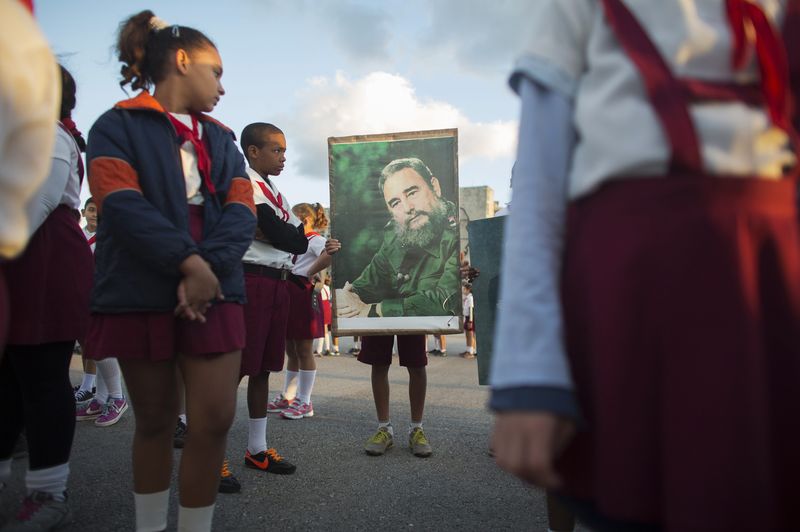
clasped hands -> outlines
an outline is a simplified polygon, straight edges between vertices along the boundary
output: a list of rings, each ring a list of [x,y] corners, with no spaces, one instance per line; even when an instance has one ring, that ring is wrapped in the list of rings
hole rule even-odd
[[[210,306],[213,299],[224,299],[218,279],[207,262],[196,253],[186,258],[180,265],[180,270],[183,275],[177,289],[178,304],[174,311],[174,316],[193,321],[198,321],[202,323],[206,321],[205,314]]]
[[[336,290],[336,302],[337,316],[342,318],[369,317],[370,304],[363,302],[358,294],[352,289],[352,285],[346,281],[344,288]]]

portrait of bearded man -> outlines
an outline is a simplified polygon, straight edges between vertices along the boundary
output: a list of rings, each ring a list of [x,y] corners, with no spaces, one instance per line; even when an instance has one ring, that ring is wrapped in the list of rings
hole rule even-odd
[[[455,205],[443,198],[439,181],[424,162],[418,158],[411,157],[393,160],[383,168],[378,183],[383,200],[392,218],[385,226],[382,245],[359,276],[336,291],[337,316],[341,318],[415,316],[443,316],[456,315],[460,312],[459,241],[457,213]]]

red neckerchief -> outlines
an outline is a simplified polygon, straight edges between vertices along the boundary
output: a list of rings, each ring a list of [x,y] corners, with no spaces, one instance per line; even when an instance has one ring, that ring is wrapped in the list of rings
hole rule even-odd
[[[754,45],[759,65],[761,77],[761,85],[771,121],[778,127],[786,131],[790,131],[791,125],[790,121],[792,101],[788,88],[789,84],[788,61],[782,40],[760,6],[748,0],[726,0],[727,15],[734,39],[732,63],[734,69],[739,70],[745,66],[750,47]],[[754,31],[748,35],[747,29],[749,25]]]
[[[288,222],[289,218],[289,214],[287,210],[283,207],[283,200],[282,196],[279,192],[276,198],[270,189],[264,182],[259,180],[257,182],[261,189],[264,194],[271,203],[281,211],[281,217],[284,222]]]
[[[216,191],[210,177],[211,159],[207,149],[199,134],[198,121],[196,115],[191,115],[192,123],[192,129],[190,129],[184,124],[170,113],[167,113],[168,118],[175,128],[179,137],[183,143],[190,142],[194,148],[197,158],[197,162],[198,170],[202,178],[207,190],[211,194],[215,194]]]

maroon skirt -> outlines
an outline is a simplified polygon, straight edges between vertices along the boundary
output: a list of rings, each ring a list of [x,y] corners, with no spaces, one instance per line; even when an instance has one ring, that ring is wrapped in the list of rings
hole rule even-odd
[[[661,524],[665,530],[787,530],[795,527],[796,483],[800,475],[800,243],[795,184],[787,181],[682,176],[665,179],[628,179],[606,184],[597,192],[572,204],[569,208],[562,291],[567,347],[578,398],[587,426],[565,452],[559,466],[566,480],[566,494],[591,503],[603,515],[621,520]]]
[[[206,323],[194,322],[175,317],[172,311],[158,312],[135,312],[116,314],[95,313],[91,315],[89,330],[84,347],[84,357],[99,360],[109,357],[127,359],[157,361],[169,360],[179,353],[186,355],[203,355],[225,353],[241,350],[245,345],[245,331],[243,305],[236,303],[216,303],[206,313]],[[189,229],[192,237],[197,243],[202,239],[203,217],[203,206],[189,205]]]
[[[79,226],[77,212],[64,205],[59,205],[47,218],[34,234],[20,257],[3,265],[8,295],[8,306],[11,311],[9,322],[7,344],[34,345],[54,342],[83,341],[89,321],[89,302],[94,266],[92,253]]]
[[[294,280],[288,282],[290,301],[289,318],[286,337],[293,340],[318,338],[324,336],[324,328],[322,311],[320,303],[321,299],[314,293],[314,285],[304,277],[294,276]],[[313,298],[317,298],[316,303]]]
[[[322,308],[323,316],[323,325],[331,325],[332,321],[332,308],[330,300],[323,300],[320,298]]]

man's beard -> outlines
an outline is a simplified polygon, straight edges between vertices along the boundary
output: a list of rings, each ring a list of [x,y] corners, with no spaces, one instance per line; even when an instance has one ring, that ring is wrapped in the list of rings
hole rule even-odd
[[[404,225],[395,224],[395,230],[401,246],[406,247],[414,246],[425,247],[429,245],[441,232],[447,220],[447,211],[445,203],[439,200],[430,212],[424,211],[415,211],[417,216],[427,215],[428,219],[424,225],[418,228],[414,229],[409,226],[412,220],[407,220]]]

